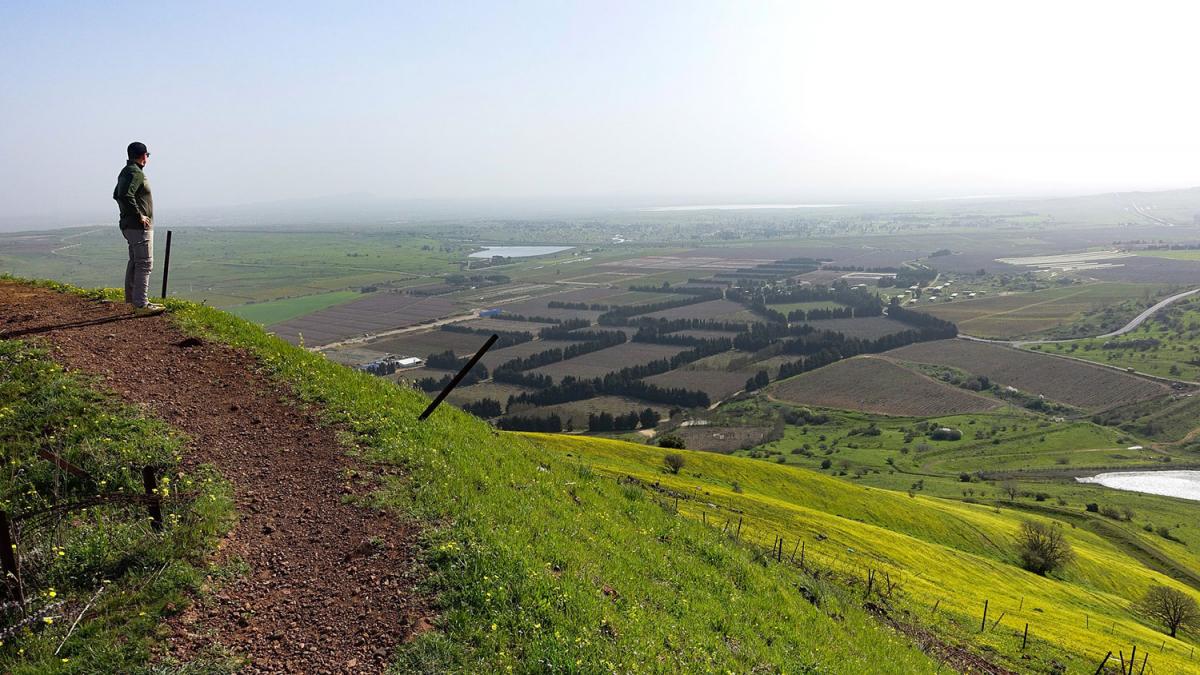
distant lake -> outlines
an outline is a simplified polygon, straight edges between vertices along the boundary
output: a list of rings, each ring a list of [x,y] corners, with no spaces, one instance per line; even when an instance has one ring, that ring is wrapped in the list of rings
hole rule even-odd
[[[839,204],[718,204],[716,205],[691,205],[651,207],[639,209],[640,211],[657,212],[682,211],[711,210],[740,210],[763,209],[791,209],[814,208],[835,208],[845,205]]]
[[[1075,479],[1082,483],[1093,483],[1116,489],[1168,496],[1200,501],[1200,471],[1178,470],[1180,471],[1148,471],[1105,473],[1090,477],[1082,477]]]
[[[468,254],[472,258],[490,258],[494,256],[499,256],[515,258],[541,256],[568,250],[574,247],[566,246],[496,246],[494,247],[485,247],[484,250]]]

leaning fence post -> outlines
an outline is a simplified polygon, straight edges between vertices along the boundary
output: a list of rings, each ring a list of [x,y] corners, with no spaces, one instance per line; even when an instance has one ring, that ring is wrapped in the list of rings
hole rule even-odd
[[[1113,652],[1109,651],[1101,662],[1096,670],[1094,675],[1099,675],[1102,671],[1105,665],[1110,658],[1112,653]]]
[[[172,232],[168,229],[166,240],[163,273],[161,293],[161,297],[165,299],[167,296],[169,270],[170,262],[171,244]]]
[[[1025,650],[1027,642],[1028,635],[1029,629],[1029,625],[1027,622],[1025,625],[1022,643],[1021,650]]]
[[[985,631],[988,608],[988,604],[989,602],[986,598],[983,609],[983,615],[981,623],[981,632]]]
[[[2,564],[5,581],[5,587],[9,589],[9,595],[19,603],[24,609],[24,600],[17,555],[15,534],[12,529],[9,515],[7,511],[0,511],[0,560]]]
[[[740,540],[740,533],[742,526],[743,517],[739,515],[739,519],[737,527],[737,531],[735,537],[736,540]]]
[[[499,338],[498,334],[493,334],[476,353],[460,370],[437,396],[418,417],[418,421],[423,421],[429,417],[445,398],[459,383],[483,356],[495,343]]]
[[[154,468],[148,465],[143,468],[143,481],[145,492],[148,498],[148,509],[151,519],[152,528],[157,532],[162,530],[161,497],[156,493],[157,485]]]

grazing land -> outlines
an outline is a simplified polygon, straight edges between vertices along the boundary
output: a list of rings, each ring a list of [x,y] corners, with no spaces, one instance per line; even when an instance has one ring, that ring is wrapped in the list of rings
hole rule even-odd
[[[769,394],[780,400],[803,405],[860,410],[888,415],[925,416],[984,411],[1000,407],[1000,402],[932,379],[884,359],[873,357],[855,357],[772,385]]]
[[[1168,378],[1192,381],[1200,380],[1200,300],[1188,299],[1161,311],[1133,331],[1116,337],[1076,340],[1064,343],[1052,343],[1030,346],[1033,350],[1079,358]]]
[[[1129,302],[1129,308],[1121,313],[1121,317],[1132,318],[1136,311],[1151,305],[1164,289],[1160,286],[1145,284],[1115,283],[1082,283],[1037,291],[929,304],[921,309],[936,316],[956,323],[964,333],[980,337],[1010,339],[1036,336],[1083,319],[1090,313],[1102,313],[1106,307]]]
[[[1077,361],[1047,356],[1003,346],[959,339],[916,344],[887,352],[886,356],[897,360],[953,367],[974,375],[983,375],[998,385],[1013,387],[1028,394],[1045,398],[1089,411],[1098,411],[1134,402],[1166,396],[1171,390],[1164,384],[1114,370]]]

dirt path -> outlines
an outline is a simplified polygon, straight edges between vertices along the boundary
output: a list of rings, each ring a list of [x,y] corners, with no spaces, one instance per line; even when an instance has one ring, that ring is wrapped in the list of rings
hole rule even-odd
[[[304,409],[290,393],[257,371],[252,356],[222,345],[192,339],[172,326],[167,317],[134,317],[127,306],[102,303],[8,282],[0,282],[0,336],[44,343],[63,366],[101,377],[113,392],[191,436],[187,462],[213,463],[234,486],[240,522],[221,547],[221,559],[242,559],[251,570],[243,577],[216,587],[208,600],[173,619],[169,650],[184,660],[215,642],[249,658],[245,672],[365,673],[383,671],[395,646],[428,626],[426,604],[413,592],[420,575],[413,542],[416,531],[382,513],[343,504],[344,495],[366,491],[366,484],[347,477],[358,467],[337,443],[333,430],[318,425],[312,412]]]

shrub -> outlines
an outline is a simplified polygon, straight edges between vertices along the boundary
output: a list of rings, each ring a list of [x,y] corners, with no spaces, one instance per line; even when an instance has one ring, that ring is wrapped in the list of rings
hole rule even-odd
[[[685,458],[681,455],[677,453],[671,453],[664,456],[663,462],[667,469],[673,474],[678,474],[681,469],[685,466],[686,462]]]
[[[1086,511],[1094,513],[1099,512],[1099,508],[1098,504],[1094,503],[1087,503],[1086,506]]]
[[[968,483],[971,482],[972,478],[970,474],[966,472],[962,472],[959,476],[960,482],[964,482]]]
[[[658,446],[662,448],[675,449],[685,449],[686,447],[684,440],[679,436],[675,434],[668,434],[661,437],[658,441]]]
[[[1043,576],[1068,564],[1074,557],[1073,551],[1062,530],[1057,524],[1051,526],[1041,522],[1027,520],[1022,523],[1018,538],[1018,552],[1025,569]]]
[[[831,459],[823,459],[820,465],[820,469],[827,469],[831,468],[832,464]]]

